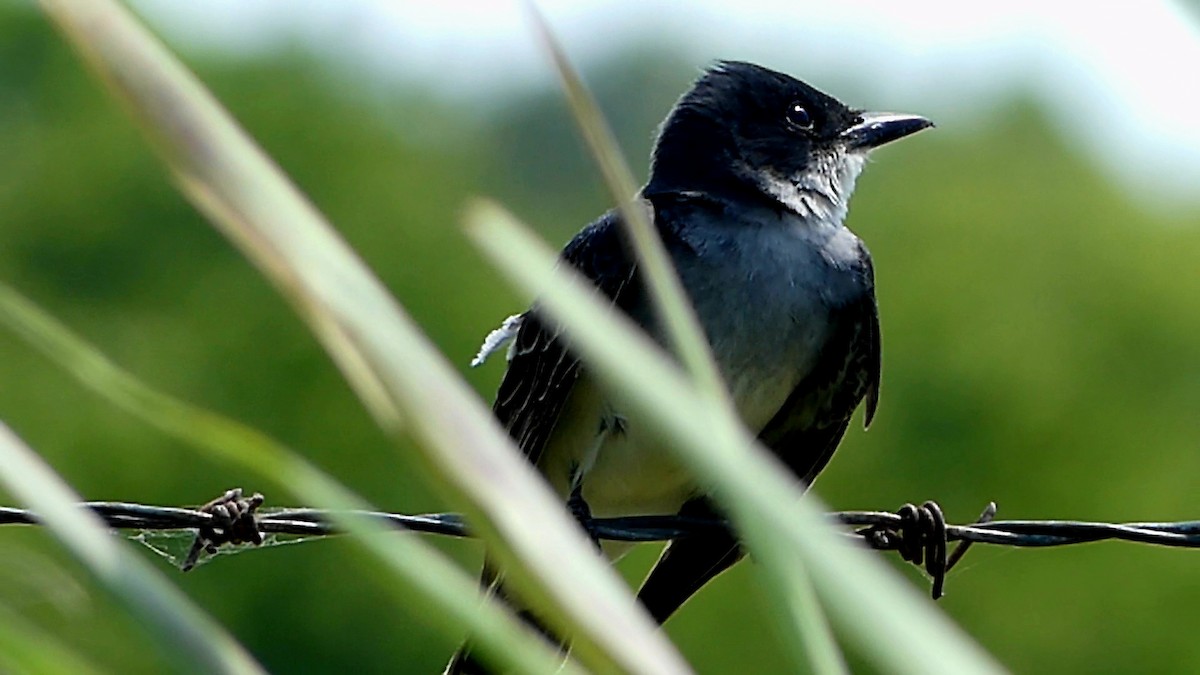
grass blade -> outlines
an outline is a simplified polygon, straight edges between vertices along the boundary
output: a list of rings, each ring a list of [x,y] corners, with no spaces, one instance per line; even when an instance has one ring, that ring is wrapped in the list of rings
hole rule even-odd
[[[637,604],[618,576],[593,553],[592,546],[536,472],[522,459],[488,411],[321,216],[242,131],[200,84],[119,5],[110,0],[42,0],[42,5],[144,127],[190,199],[271,279],[313,330],[385,430],[396,434],[401,417],[411,422],[412,433],[420,439],[430,476],[465,513],[507,568],[514,588],[555,626],[577,637],[575,654],[592,669],[663,673],[686,672],[686,665]]]
[[[551,57],[574,118],[589,149],[622,215],[622,223],[628,233],[647,279],[652,301],[667,330],[673,349],[703,392],[714,398],[725,400],[728,395],[689,301],[659,236],[651,221],[651,213],[637,197],[636,183],[602,114],[544,18],[530,1],[528,5],[539,38]]]

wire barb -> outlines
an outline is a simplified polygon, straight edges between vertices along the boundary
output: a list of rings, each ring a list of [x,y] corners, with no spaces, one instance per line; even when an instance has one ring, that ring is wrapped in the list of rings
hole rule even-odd
[[[256,493],[248,498],[243,498],[242,488],[234,488],[227,491],[222,495],[200,507],[197,511],[210,515],[210,522],[198,527],[196,536],[181,569],[186,572],[194,568],[199,561],[201,554],[206,552],[214,556],[222,545],[249,543],[260,546],[263,541],[263,534],[259,531],[254,512],[263,504],[265,499],[262,494]]]
[[[924,563],[925,570],[932,580],[931,596],[935,601],[944,595],[945,575],[964,555],[971,542],[962,542],[955,550],[952,556],[947,555],[949,541],[948,528],[942,509],[935,501],[926,501],[919,507],[907,503],[897,511],[898,523],[878,523],[856,531],[870,546],[878,550],[895,550],[906,561],[920,568]],[[984,511],[979,522],[990,520],[995,511],[995,505],[993,501]]]

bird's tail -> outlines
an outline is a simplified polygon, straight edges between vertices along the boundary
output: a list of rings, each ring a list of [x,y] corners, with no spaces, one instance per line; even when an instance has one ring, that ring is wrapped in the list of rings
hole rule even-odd
[[[669,543],[639,589],[638,598],[657,623],[662,624],[676,611],[713,578],[729,568],[743,557],[744,553],[732,532],[725,531],[674,540]],[[718,512],[704,497],[687,503],[680,511],[680,516],[705,517],[718,517]]]

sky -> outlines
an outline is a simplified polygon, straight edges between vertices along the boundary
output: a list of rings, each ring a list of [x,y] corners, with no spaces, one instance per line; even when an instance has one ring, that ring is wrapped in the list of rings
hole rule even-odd
[[[794,1],[541,0],[537,4],[581,67],[637,46],[660,43],[678,48],[699,67],[723,58],[755,61],[810,81],[855,82],[853,106],[924,113],[945,128],[986,120],[987,109],[1016,88],[1042,100],[1054,124],[1140,199],[1150,203],[1166,199],[1200,200],[1200,10],[1181,1],[1008,0],[1002,4],[956,0],[856,0]],[[415,81],[439,90],[449,97],[484,102],[514,88],[548,86],[555,78],[533,35],[526,9],[517,0],[208,0],[199,4],[172,0],[136,0],[131,4],[174,45],[250,53],[263,52],[297,39],[381,82]]]

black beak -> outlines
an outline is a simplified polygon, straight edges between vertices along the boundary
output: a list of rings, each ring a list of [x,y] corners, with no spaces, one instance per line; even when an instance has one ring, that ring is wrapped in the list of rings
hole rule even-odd
[[[920,116],[894,113],[860,113],[858,122],[842,133],[841,138],[846,142],[848,150],[870,150],[933,126],[932,122]]]

